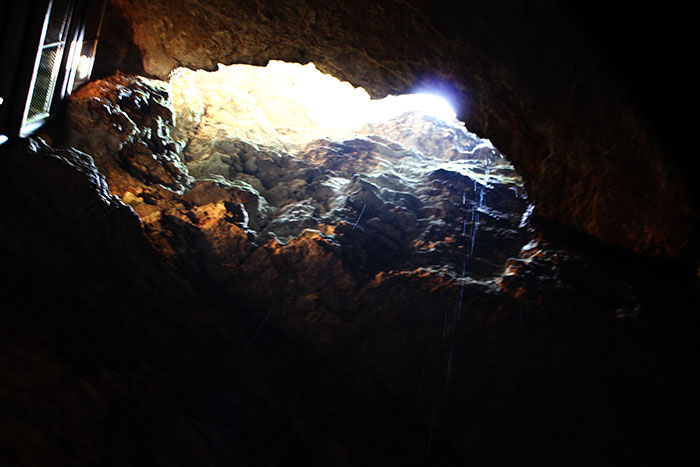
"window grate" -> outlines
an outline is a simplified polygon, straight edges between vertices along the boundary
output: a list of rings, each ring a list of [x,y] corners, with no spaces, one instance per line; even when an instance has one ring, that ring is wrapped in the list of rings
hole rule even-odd
[[[70,2],[66,0],[53,0],[51,10],[47,31],[45,37],[44,44],[49,44],[57,42],[61,42],[65,40],[65,35],[67,27]]]
[[[24,117],[23,126],[48,116],[51,107],[52,99],[66,42],[71,6],[72,2],[68,0],[52,0],[47,12],[48,20],[33,80],[32,89]]]
[[[33,91],[27,116],[27,121],[30,121],[47,116],[51,102],[51,97],[53,90],[58,67],[57,65],[60,60],[60,56],[62,51],[62,46],[43,49],[39,66],[37,72]]]
[[[52,101],[63,98],[90,79],[103,16],[107,4],[107,0],[48,0],[44,19],[41,40],[37,53],[21,124],[20,135],[31,133],[41,126],[52,113],[55,106]]]

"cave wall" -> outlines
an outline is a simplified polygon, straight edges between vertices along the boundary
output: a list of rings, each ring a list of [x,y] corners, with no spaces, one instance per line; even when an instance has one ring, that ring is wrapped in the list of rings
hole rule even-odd
[[[626,83],[589,39],[594,25],[584,23],[593,16],[576,16],[557,2],[430,2],[419,0],[388,2],[297,1],[159,0],[144,4],[130,0],[112,0],[110,7],[129,27],[120,26],[118,34],[124,45],[135,44],[142,56],[142,72],[164,79],[176,67],[215,69],[218,63],[264,64],[271,59],[315,63],[318,68],[366,89],[375,97],[427,88],[439,89],[451,97],[468,129],[492,140],[524,177],[542,219],[556,221],[610,244],[650,255],[687,259],[695,254],[699,213],[695,196],[677,160],[626,87]],[[133,70],[139,55],[132,50],[122,67]],[[120,66],[115,53],[112,66]]]
[[[698,443],[697,416],[697,287],[682,270],[599,250],[572,251],[535,241],[508,262],[505,273],[493,285],[469,281],[463,290],[446,276],[397,271],[358,281],[341,270],[336,246],[316,232],[282,246],[270,240],[248,255],[237,207],[245,193],[211,181],[190,181],[173,153],[168,97],[162,90],[122,75],[94,83],[74,94],[57,131],[74,149],[56,149],[38,139],[10,141],[0,147],[5,182],[0,185],[0,253],[10,277],[0,289],[0,420],[0,465],[132,465],[136,464],[285,465],[511,465],[519,463],[590,465],[596,462],[673,464]],[[602,75],[594,56],[574,38],[558,52],[546,48],[569,34],[567,24],[548,29],[556,18],[538,16],[542,11],[492,3],[471,14],[458,10],[450,22],[445,3],[430,10],[419,2],[387,3],[383,9],[333,9],[332,3],[269,3],[270,9],[205,7],[179,2],[149,6],[120,2],[125,23],[111,24],[114,49],[102,48],[102,65],[153,74],[164,73],[189,53],[189,66],[213,65],[228,49],[226,61],[309,60],[378,94],[409,89],[421,70],[439,74],[464,97],[461,117],[511,155],[536,198],[541,213],[635,250],[682,257],[693,237],[677,218],[694,215],[673,159],[657,145],[641,117]],[[458,298],[465,316],[452,325],[456,359],[448,393],[444,375],[449,351],[444,330]],[[217,17],[225,27],[220,50],[205,42]],[[175,26],[184,44],[147,42]],[[579,115],[571,115],[570,82],[575,79],[586,92],[576,103]],[[565,70],[572,50],[579,50],[578,69]],[[381,34],[395,38],[384,48],[374,48]],[[621,222],[633,222],[647,230],[632,234]],[[488,19],[490,11],[505,13],[511,21]],[[128,48],[131,27],[140,49]],[[147,53],[167,49],[154,61]],[[289,43],[308,45],[303,54]],[[296,29],[313,12],[308,26]],[[205,44],[193,54],[192,44]]]

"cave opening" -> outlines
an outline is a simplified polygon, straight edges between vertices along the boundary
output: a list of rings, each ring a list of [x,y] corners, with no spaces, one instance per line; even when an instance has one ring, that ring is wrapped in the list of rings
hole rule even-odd
[[[468,131],[446,99],[435,93],[422,92],[374,99],[363,89],[320,72],[314,65],[272,61],[265,67],[246,65],[219,66],[217,71],[175,69],[169,81],[175,115],[173,138],[180,143],[188,170],[195,179],[219,178],[254,192],[259,197],[256,212],[245,212],[245,227],[253,236],[272,235],[283,244],[306,230],[317,230],[342,244],[345,258],[372,271],[417,267],[444,270],[465,280],[466,260],[454,261],[457,256],[470,259],[469,275],[490,280],[502,273],[507,258],[515,256],[527,241],[520,224],[528,206],[522,179],[504,156],[488,141]]]

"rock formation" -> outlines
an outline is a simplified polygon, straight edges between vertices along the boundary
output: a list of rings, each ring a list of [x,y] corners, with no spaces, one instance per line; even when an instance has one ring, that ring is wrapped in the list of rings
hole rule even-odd
[[[697,267],[691,255],[697,229],[695,202],[676,165],[613,86],[555,5],[544,2],[467,6],[421,2],[189,2],[113,0],[110,15],[122,15],[121,31],[132,31],[143,76],[120,73],[88,83],[70,97],[61,116],[39,135],[0,145],[4,179],[0,187],[0,254],[9,273],[0,295],[0,464],[15,465],[458,465],[678,463],[697,441]],[[174,68],[214,69],[219,62],[260,64],[277,59],[307,62],[366,88],[376,97],[429,83],[451,93],[467,125],[408,112],[343,132],[319,135],[300,119],[295,127],[278,113],[270,125],[249,126],[248,115],[261,110],[260,101],[244,107],[238,95],[210,96],[196,82],[209,74]],[[133,47],[116,56],[138,57]],[[496,33],[507,26],[507,37],[498,42]]]

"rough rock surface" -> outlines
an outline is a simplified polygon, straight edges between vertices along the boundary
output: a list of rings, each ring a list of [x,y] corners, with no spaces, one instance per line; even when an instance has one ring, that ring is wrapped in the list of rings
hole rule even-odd
[[[270,237],[248,253],[235,249],[246,244],[243,211],[225,204],[233,197],[246,207],[254,197],[223,182],[196,182],[182,195],[129,174],[130,164],[115,181],[146,186],[163,198],[145,196],[136,208],[161,212],[168,222],[148,221],[111,194],[97,167],[110,163],[73,150],[56,150],[38,141],[3,146],[0,158],[7,179],[0,185],[2,225],[0,251],[10,274],[0,295],[0,348],[2,352],[0,461],[7,465],[132,465],[140,463],[234,465],[442,465],[531,463],[589,465],[603,458],[615,463],[681,461],[697,441],[696,363],[697,298],[679,270],[582,246],[553,245],[536,236],[494,281],[456,281],[440,270],[384,271],[368,277],[342,261],[332,236],[309,230],[283,244]],[[184,260],[173,268],[161,259],[164,251]],[[235,270],[221,263],[247,253]],[[231,245],[232,251],[214,251],[214,246]]]
[[[515,256],[528,239],[520,224],[528,203],[519,176],[488,142],[481,141],[455,122],[448,123],[413,112],[388,121],[363,127],[360,136],[344,141],[317,140],[292,153],[279,146],[265,147],[240,135],[232,135],[201,98],[180,102],[174,115],[167,83],[119,75],[86,85],[73,96],[66,111],[71,145],[92,154],[114,193],[122,197],[140,215],[151,240],[166,258],[196,276],[205,268],[205,275],[215,275],[219,281],[231,281],[248,255],[269,234],[284,242],[310,229],[323,233],[319,240],[334,246],[337,259],[369,274],[396,269],[430,268],[464,280],[468,276],[488,280],[500,274],[508,257]],[[192,242],[192,235],[203,240]],[[135,146],[142,154],[134,155]]]
[[[37,213],[54,213],[44,231],[25,227],[25,237],[6,235],[10,261],[18,271],[41,271],[40,282],[52,285],[44,302],[31,282],[22,284],[34,298],[8,294],[4,346],[23,363],[30,354],[54,368],[39,381],[58,395],[42,403],[26,374],[10,368],[13,379],[0,385],[5,402],[11,400],[8,461],[16,465],[39,463],[58,458],[72,464],[153,462],[264,465],[294,464],[317,465],[461,465],[465,463],[511,464],[516,461],[542,459],[541,439],[551,440],[544,458],[553,463],[576,452],[581,466],[600,458],[671,459],[686,447],[681,437],[693,436],[696,384],[685,376],[684,366],[697,360],[692,336],[682,330],[697,326],[693,304],[698,302],[677,270],[635,259],[550,244],[537,233],[517,229],[524,205],[509,167],[492,159],[490,178],[483,163],[496,155],[461,130],[463,154],[448,144],[430,157],[417,157],[413,148],[430,145],[429,133],[455,135],[456,129],[413,114],[374,127],[375,137],[341,142],[321,141],[295,154],[270,154],[239,139],[190,140],[187,148],[222,147],[257,158],[254,175],[229,164],[199,164],[201,180],[189,180],[186,166],[158,157],[157,163],[180,169],[177,180],[188,180],[185,190],[175,190],[143,175],[143,170],[118,158],[121,148],[150,134],[142,127],[121,133],[117,122],[140,119],[147,126],[170,105],[162,84],[120,75],[76,93],[67,113],[72,142],[91,152],[95,161],[70,149],[63,152],[90,170],[25,168],[35,149],[14,148],[7,170],[50,180],[36,193],[22,178],[3,186],[35,209],[6,212],[30,227]],[[54,285],[72,238],[54,233],[73,228],[75,213],[52,209],[58,194],[84,186],[84,171],[95,181],[87,196],[57,198],[73,211],[96,196],[111,201],[127,219],[113,224],[111,210],[87,224],[85,234],[95,248],[73,259],[79,283],[67,288]],[[267,204],[264,180],[283,159],[289,164],[276,184],[287,185],[301,172],[308,174],[297,190]],[[338,209],[323,208],[322,182],[338,178]],[[139,90],[139,100],[160,102],[132,116],[127,89]],[[162,135],[179,133],[165,121],[160,142],[182,157],[180,142]],[[36,311],[56,298],[52,313],[65,309],[72,320],[65,323]],[[467,256],[471,227],[472,213],[482,216],[473,254]],[[26,335],[47,340],[47,347],[33,348]],[[89,129],[79,124],[89,115],[101,115]],[[400,174],[410,174],[416,185],[407,187]],[[45,423],[56,415],[71,426]],[[663,407],[646,403],[660,396],[667,402]],[[108,174],[110,194],[97,169]],[[110,272],[107,279],[84,265]],[[209,152],[190,153],[191,163]],[[62,153],[42,145],[42,154]],[[95,299],[83,303],[83,288]],[[225,177],[208,174],[225,167]],[[658,426],[670,427],[657,437]],[[81,331],[97,337],[85,340]]]
[[[395,268],[412,269],[423,267],[448,270],[460,276],[462,258],[470,260],[469,274],[487,278],[500,273],[506,258],[515,255],[526,241],[526,234],[519,228],[527,203],[521,180],[507,161],[486,141],[480,140],[455,121],[448,123],[417,112],[407,113],[383,122],[362,126],[346,140],[321,139],[297,144],[283,143],[274,128],[258,127],[239,129],[229,127],[230,117],[220,115],[221,109],[237,109],[242,106],[235,97],[218,94],[201,96],[189,85],[186,98],[176,99],[178,119],[191,129],[188,135],[178,130],[186,142],[184,153],[191,174],[198,178],[218,176],[258,192],[261,204],[268,207],[254,228],[261,234],[273,233],[283,242],[307,229],[319,230],[339,244],[345,261],[353,262],[375,272]],[[232,121],[247,121],[242,111]],[[283,128],[286,135],[298,130]],[[255,208],[250,211],[254,217],[260,210]]]
[[[112,0],[133,31],[133,41],[143,54],[143,70],[162,79],[177,67],[214,69],[217,63],[245,63],[261,65],[272,59],[315,63],[320,69],[365,88],[375,96],[403,93],[425,86],[444,90],[458,106],[460,117],[472,131],[489,139],[510,158],[523,177],[540,216],[593,235],[604,242],[651,255],[678,258],[694,255],[698,232],[698,206],[689,182],[674,161],[682,161],[682,155],[665,152],[666,142],[660,140],[637,111],[605,65],[584,40],[582,33],[563,6],[552,2],[427,2],[420,0],[389,2],[358,1],[352,2],[190,0],[186,2],[159,0],[146,5],[130,0]]]
[[[580,245],[552,244],[536,232],[517,229],[524,203],[511,169],[463,130],[412,114],[371,128],[375,136],[341,142],[321,140],[293,154],[272,152],[235,138],[204,138],[206,127],[199,126],[186,147],[180,142],[165,84],[122,75],[93,83],[74,95],[67,112],[68,144],[88,150],[54,149],[38,140],[6,144],[0,150],[3,169],[0,254],[11,273],[0,295],[0,347],[2,351],[0,463],[8,465],[132,465],[136,464],[285,465],[439,465],[539,463],[588,465],[599,460],[675,462],[697,438],[697,334],[697,298],[684,269]],[[203,162],[211,144],[246,163],[255,157],[255,166]],[[462,145],[435,145],[427,135],[455,135]],[[121,156],[130,144],[148,147],[134,162]],[[477,213],[480,218],[474,251],[467,256],[468,247]],[[275,199],[266,177],[289,191]],[[189,176],[184,154],[199,171],[197,180]]]
[[[75,147],[88,149],[91,153],[105,155],[101,160],[101,170],[106,176],[110,186],[123,197],[122,185],[118,177],[134,178],[143,184],[157,184],[175,191],[183,191],[192,182],[179,156],[179,149],[169,136],[174,121],[168,92],[154,81],[117,75],[108,81],[93,82],[84,87],[71,102],[68,111],[71,121],[71,141]],[[80,111],[73,110],[80,105]]]

